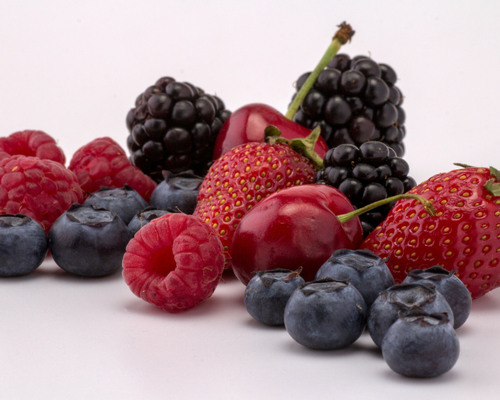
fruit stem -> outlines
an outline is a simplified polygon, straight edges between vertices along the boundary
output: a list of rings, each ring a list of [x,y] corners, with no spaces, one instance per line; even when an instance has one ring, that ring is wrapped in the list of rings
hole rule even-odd
[[[431,201],[430,201],[419,195],[407,193],[399,195],[390,197],[385,199],[374,202],[366,206],[349,213],[343,214],[337,217],[342,224],[365,213],[383,205],[402,199],[415,199],[422,203],[423,206],[430,216],[436,216],[436,211]]]
[[[317,79],[319,75],[338,52],[342,45],[350,41],[355,32],[350,25],[343,22],[338,27],[340,28],[334,36],[328,48],[319,62],[300,89],[285,115],[286,118],[292,120],[302,102]]]

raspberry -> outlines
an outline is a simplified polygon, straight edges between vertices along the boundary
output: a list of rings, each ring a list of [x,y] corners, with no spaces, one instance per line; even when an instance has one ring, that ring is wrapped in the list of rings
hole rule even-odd
[[[15,155],[0,161],[0,214],[24,214],[30,216],[42,225],[47,233],[58,217],[69,208],[70,204],[83,202],[84,196],[76,177],[73,173],[60,164],[54,161],[19,155]]]
[[[223,247],[214,230],[197,218],[190,215],[178,213],[172,213],[153,220],[142,228],[128,244],[123,260],[123,274],[125,281],[135,295],[150,303],[155,305],[170,313],[177,313],[188,310],[211,296],[220,280],[224,267]]]
[[[156,187],[156,183],[136,167],[132,165],[128,159],[124,150],[112,139],[108,137],[102,137],[94,140],[80,148],[73,156],[68,168],[75,173],[84,192],[92,193],[97,191],[103,186],[109,188],[120,188],[128,185],[138,192],[148,202],[152,193]]]
[[[4,158],[3,157],[2,153],[6,153],[9,155],[20,155],[36,157],[40,159],[45,159],[54,161],[64,165],[66,160],[65,156],[61,148],[57,145],[55,140],[49,135],[43,131],[31,130],[26,130],[11,134],[10,136],[0,138],[0,159]]]

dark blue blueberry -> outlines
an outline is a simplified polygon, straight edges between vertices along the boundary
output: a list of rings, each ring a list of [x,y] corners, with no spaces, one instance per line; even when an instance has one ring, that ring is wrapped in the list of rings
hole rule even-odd
[[[169,214],[177,211],[171,209],[167,210],[158,209],[154,206],[150,206],[137,213],[128,225],[128,229],[133,237],[142,227],[146,225],[153,220],[167,214]]]
[[[408,313],[402,313],[399,318],[388,331],[382,343],[382,352],[384,359],[392,370],[401,375],[418,378],[427,378],[436,377],[449,371],[455,364],[459,356],[459,341],[446,313],[429,314],[421,311],[413,311]]]
[[[472,304],[472,299],[469,291],[463,283],[455,274],[455,270],[449,271],[439,266],[434,266],[424,270],[414,270],[410,271],[404,281],[404,283],[412,283],[427,282],[432,284],[436,287],[437,291],[441,293],[447,301],[453,311],[454,321],[454,328],[456,329],[463,325],[469,316]]]
[[[267,325],[283,325],[285,307],[290,297],[295,290],[305,284],[304,280],[300,275],[301,269],[295,271],[284,269],[276,269],[267,271],[258,271],[254,277],[248,283],[245,291],[244,302],[246,308],[249,314],[258,321]]]
[[[344,348],[355,342],[363,332],[366,321],[367,308],[363,297],[353,285],[347,282],[327,278],[307,283],[292,294],[285,308],[284,321],[286,329],[295,341],[309,348],[325,350],[330,350]]]
[[[369,308],[378,296],[380,292],[394,285],[395,281],[389,269],[386,264],[386,260],[380,258],[372,252],[368,250],[355,250],[341,249],[334,252],[330,258],[321,266],[316,275],[315,279],[317,280],[325,277],[329,277],[335,280],[348,280],[362,295],[368,308]]]
[[[93,206],[111,211],[118,215],[127,225],[130,222],[136,213],[146,208],[148,204],[136,191],[127,185],[122,188],[118,188],[114,189],[103,187],[99,190],[90,194],[83,204],[86,206]]]
[[[193,214],[196,207],[198,194],[203,178],[194,174],[191,170],[177,174],[174,174],[169,171],[163,171],[164,180],[154,190],[150,199],[150,204],[162,209],[177,209],[186,214]]]
[[[47,235],[41,225],[28,216],[20,214],[14,215],[9,214],[0,216],[0,277],[18,276],[27,274],[40,266],[45,258],[48,247]]]
[[[399,311],[404,311],[416,307],[428,313],[438,313],[447,312],[453,325],[453,314],[451,308],[443,296],[437,291],[433,285],[424,283],[418,284],[403,283],[391,287],[381,292],[370,308],[367,323],[367,328],[370,335],[377,346],[381,347],[382,341],[385,335],[391,326],[398,318]]]
[[[56,220],[49,232],[49,248],[56,264],[68,272],[78,275],[90,277],[95,277],[107,275],[117,271],[121,268],[122,261],[130,236],[129,230],[121,218],[112,212],[104,209],[100,209],[93,206],[85,206],[74,204]]]

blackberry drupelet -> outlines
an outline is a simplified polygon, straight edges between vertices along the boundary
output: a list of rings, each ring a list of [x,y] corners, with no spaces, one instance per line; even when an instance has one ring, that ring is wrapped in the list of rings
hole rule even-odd
[[[405,124],[405,113],[402,107],[403,101],[403,96],[399,88],[395,85],[397,80],[396,72],[389,66],[385,64],[378,64],[367,56],[357,56],[351,59],[347,54],[337,54],[320,74],[314,86],[305,98],[295,116],[294,121],[310,129],[320,125],[323,137],[330,148],[346,143],[358,146],[367,141],[380,141],[385,143],[393,149],[399,157],[403,156],[405,151],[403,140],[406,133]],[[296,81],[297,92],[311,73],[305,73]]]
[[[409,166],[405,160],[399,157],[393,149],[382,142],[374,141],[369,141],[358,147],[352,144],[342,144],[329,150],[324,158],[324,168],[316,173],[315,181],[333,186],[345,194],[357,209],[379,200],[405,193],[416,186],[416,181],[408,176]],[[394,204],[390,203],[360,216],[365,238],[378,224],[383,221]]]
[[[163,77],[143,92],[136,100],[135,107],[130,110],[126,119],[127,126],[130,133],[127,139],[131,162],[145,173],[159,183],[163,180],[162,171],[167,170],[175,173],[179,173],[189,169],[193,170],[197,175],[204,176],[211,165],[214,144],[221,127],[231,113],[226,109],[222,100],[216,96],[207,94],[201,89],[187,82],[179,82],[170,77]]]

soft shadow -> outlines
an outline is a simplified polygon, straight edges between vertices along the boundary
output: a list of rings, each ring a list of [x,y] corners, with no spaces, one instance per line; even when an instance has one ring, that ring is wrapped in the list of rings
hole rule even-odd
[[[497,312],[500,307],[500,297],[487,294],[472,301],[472,308],[471,312],[492,311]]]
[[[446,373],[437,377],[431,378],[417,378],[407,377],[394,372],[388,365],[387,368],[376,372],[380,377],[382,379],[395,383],[399,383],[404,384],[408,389],[412,385],[418,385],[420,388],[423,383],[429,386],[441,386],[445,383],[451,383],[460,381],[462,378],[459,372],[453,369]]]
[[[365,349],[356,342],[348,347],[342,349],[332,350],[324,350],[312,349],[302,345],[297,342],[291,337],[290,340],[283,344],[283,345],[288,352],[294,353],[298,356],[318,358],[319,357],[348,357],[360,351],[365,351]]]
[[[262,331],[279,331],[281,332],[286,329],[284,325],[267,325],[260,322],[255,319],[248,314],[248,316],[243,323],[244,326],[248,328],[257,330]]]

